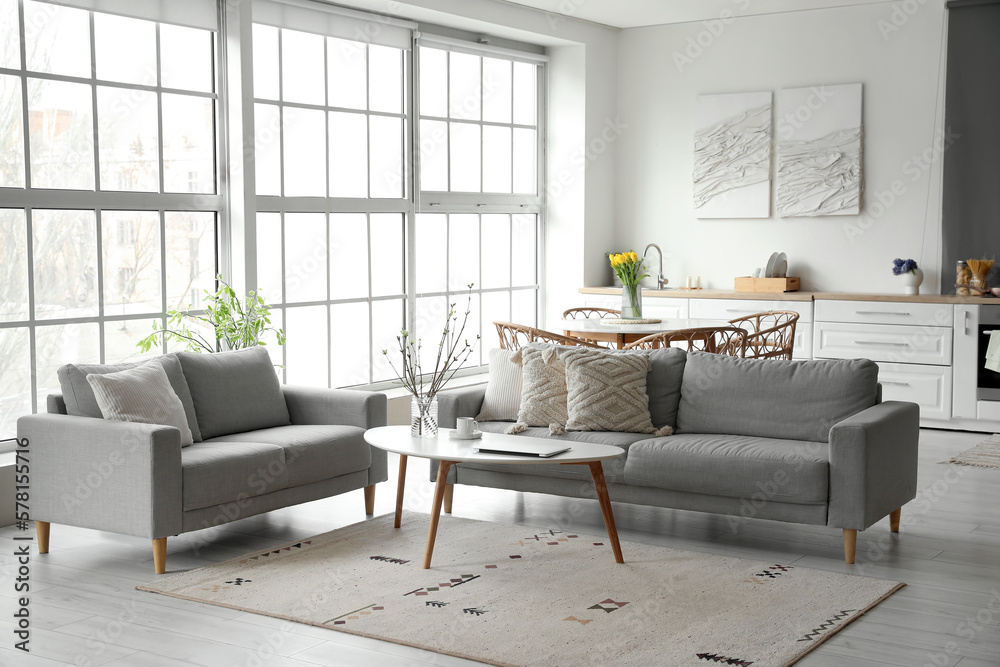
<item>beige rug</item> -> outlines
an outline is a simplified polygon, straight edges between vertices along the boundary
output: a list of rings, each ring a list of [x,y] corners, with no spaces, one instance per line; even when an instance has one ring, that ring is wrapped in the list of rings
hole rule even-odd
[[[947,462],[950,463],[981,467],[1000,468],[1000,434],[994,434],[994,435],[970,449],[960,453]]]
[[[421,570],[428,520],[425,514],[405,513],[401,530],[393,530],[391,514],[298,542],[215,565],[159,579],[138,589],[343,631],[499,665],[578,665],[589,664],[694,666],[713,664],[764,667],[790,665],[903,585],[896,582],[631,543],[622,543],[626,564],[615,564],[607,538],[556,528],[544,530],[443,516],[431,570]]]

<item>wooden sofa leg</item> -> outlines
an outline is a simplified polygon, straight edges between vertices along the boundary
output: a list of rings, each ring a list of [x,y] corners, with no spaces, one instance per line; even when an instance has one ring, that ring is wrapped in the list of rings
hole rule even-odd
[[[847,564],[854,564],[857,540],[857,535],[858,531],[855,529],[843,529],[843,536],[845,560]]]
[[[161,574],[165,573],[166,548],[167,542],[167,537],[157,538],[152,540],[153,544],[154,570],[156,574]]]
[[[38,544],[38,552],[41,554],[48,554],[49,548],[50,522],[35,521]]]
[[[889,514],[890,520],[890,526],[891,532],[899,532],[900,519],[901,515],[901,507]]]
[[[375,490],[375,485],[371,485],[364,487],[365,509],[366,515],[372,516],[374,512]]]
[[[452,507],[454,488],[454,483],[448,483],[445,488],[443,504],[444,502],[444,512],[450,514],[452,513]]]

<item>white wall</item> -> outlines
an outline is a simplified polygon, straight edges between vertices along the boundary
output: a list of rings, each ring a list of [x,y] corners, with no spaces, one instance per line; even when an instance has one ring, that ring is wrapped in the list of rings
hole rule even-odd
[[[775,250],[789,255],[789,275],[801,275],[806,290],[874,292],[900,292],[890,270],[893,257],[916,258],[926,275],[922,292],[937,292],[940,249],[940,158],[924,171],[912,159],[934,146],[943,126],[943,46],[945,13],[942,0],[929,0],[925,3],[888,3],[732,19],[626,30],[619,34],[618,112],[627,127],[618,141],[615,239],[619,247],[640,250],[649,242],[659,243],[665,252],[664,272],[673,287],[682,284],[686,275],[701,275],[703,287],[733,288],[733,276],[751,274]],[[697,220],[691,202],[695,95],[768,90],[854,82],[864,83],[864,202],[861,216],[781,219],[774,217],[759,220]],[[882,208],[879,197],[888,202],[895,181],[895,201]],[[595,255],[601,250],[588,242],[586,251]],[[692,61],[675,62],[674,52]],[[902,5],[916,11],[911,15],[903,14]],[[588,285],[602,282],[588,274]]]

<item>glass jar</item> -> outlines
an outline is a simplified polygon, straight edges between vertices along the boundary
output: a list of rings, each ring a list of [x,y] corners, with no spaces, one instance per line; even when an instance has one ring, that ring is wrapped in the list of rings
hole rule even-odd
[[[642,303],[641,286],[637,284],[635,285],[623,285],[622,292],[621,313],[620,317],[623,319],[642,319]]]
[[[411,399],[411,437],[436,437],[438,433],[438,400],[436,396],[432,397],[413,395]]]
[[[958,260],[956,270],[956,295],[969,296],[970,294],[969,286],[972,281],[972,273],[965,260]]]

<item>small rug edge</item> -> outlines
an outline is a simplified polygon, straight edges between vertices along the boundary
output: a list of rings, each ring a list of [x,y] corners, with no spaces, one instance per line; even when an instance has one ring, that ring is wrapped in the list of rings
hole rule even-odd
[[[855,621],[863,617],[869,611],[884,601],[907,585],[905,582],[899,582],[894,587],[879,598],[857,613],[853,615],[844,623],[829,633],[825,635],[817,642],[807,650],[782,666],[783,667],[791,667],[824,644],[828,640]]]

